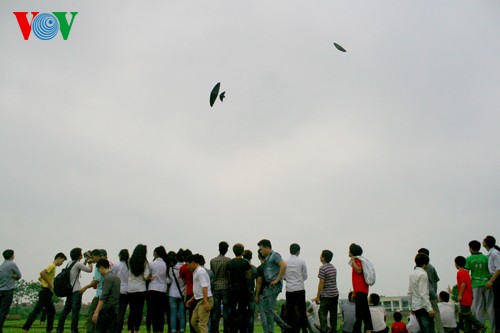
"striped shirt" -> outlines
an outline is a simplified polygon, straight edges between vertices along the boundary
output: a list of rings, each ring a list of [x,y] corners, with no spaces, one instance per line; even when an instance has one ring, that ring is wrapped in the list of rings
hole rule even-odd
[[[336,277],[337,273],[336,268],[330,263],[325,263],[319,268],[318,278],[323,279],[324,281],[323,289],[320,296],[323,297],[335,297],[339,295],[337,287]]]
[[[214,291],[227,290],[229,289],[229,279],[228,264],[231,259],[222,255],[220,255],[210,260],[210,269],[214,275]]]

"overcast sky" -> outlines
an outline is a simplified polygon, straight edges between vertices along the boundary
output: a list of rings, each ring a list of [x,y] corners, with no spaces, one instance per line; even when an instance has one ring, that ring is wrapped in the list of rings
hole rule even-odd
[[[302,247],[301,256],[308,264],[307,298],[315,296],[320,251],[332,249],[342,297],[351,289],[351,270],[347,264],[349,243],[359,243],[377,269],[377,283],[370,291],[389,296],[406,294],[416,249],[427,247],[441,280],[439,290],[455,283],[454,256],[468,254],[468,242],[491,234],[499,239],[500,197],[500,37],[500,1],[361,1],[229,0],[207,1],[136,0],[118,1],[7,0],[0,2],[0,250],[12,248],[25,279],[33,281],[59,250],[68,254],[72,247],[107,249],[113,261],[121,248],[133,249],[138,242],[148,244],[149,254],[160,244],[171,250],[187,247],[209,259],[217,255],[218,241],[241,242],[255,253],[259,239],[270,238],[274,249],[287,258],[289,244],[297,241]],[[67,42],[59,35],[49,41],[41,41],[33,35],[25,42],[13,11],[78,11]],[[218,81],[227,97],[210,108],[210,91]],[[348,51],[342,54],[332,45],[336,41]]]

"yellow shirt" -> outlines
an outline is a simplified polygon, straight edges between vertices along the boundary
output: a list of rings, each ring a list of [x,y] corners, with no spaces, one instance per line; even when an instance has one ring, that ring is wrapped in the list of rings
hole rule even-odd
[[[53,287],[56,269],[56,265],[53,263],[52,263],[48,265],[46,269],[48,279],[50,282]],[[42,287],[47,288],[49,287],[45,279],[41,279],[41,281]]]

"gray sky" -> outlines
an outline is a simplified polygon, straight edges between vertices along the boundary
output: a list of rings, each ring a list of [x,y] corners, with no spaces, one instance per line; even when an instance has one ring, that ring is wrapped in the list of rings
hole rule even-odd
[[[17,262],[27,280],[36,280],[39,272],[59,250],[69,254],[71,247],[106,248],[114,261],[120,248],[133,249],[138,242],[148,244],[149,252],[162,243],[169,251],[187,247],[209,259],[217,255],[218,241],[241,242],[255,252],[259,239],[270,238],[274,248],[286,258],[290,242],[298,242],[309,268],[308,299],[315,295],[320,250],[332,249],[342,296],[351,289],[351,271],[346,262],[349,243],[359,243],[376,266],[378,281],[371,291],[386,295],[405,295],[416,249],[427,246],[441,279],[440,290],[455,282],[454,256],[468,254],[467,242],[490,234],[500,239],[498,224],[500,213],[499,95],[500,87],[500,1],[279,1],[172,1],[168,0],[118,1],[5,0],[0,5],[0,248],[14,248]],[[67,42],[59,35],[51,41],[24,40],[13,11],[79,11]],[[219,81],[227,99],[209,108],[210,90]],[[348,49],[346,54],[335,49],[333,41]]]

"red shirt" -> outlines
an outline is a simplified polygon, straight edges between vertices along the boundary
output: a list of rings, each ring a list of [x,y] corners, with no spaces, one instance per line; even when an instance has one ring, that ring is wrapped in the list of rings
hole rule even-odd
[[[400,321],[398,322],[393,322],[392,326],[391,327],[392,333],[408,333],[408,331],[405,323]]]
[[[358,274],[354,268],[352,268],[352,276],[353,292],[354,296],[357,292],[362,292],[368,294],[369,287],[364,278],[363,272],[359,273]],[[362,263],[360,259],[355,258],[355,262],[358,266],[362,267]]]
[[[184,279],[186,286],[186,295],[193,295],[193,272],[192,272],[187,268],[187,264],[183,264],[179,270],[179,277],[183,279]]]
[[[465,287],[464,291],[462,295],[462,300],[460,301],[460,305],[467,306],[471,306],[473,301],[472,286],[471,280],[468,271],[464,269],[459,269],[457,273],[457,279],[458,291],[460,295],[462,284],[465,283]]]

